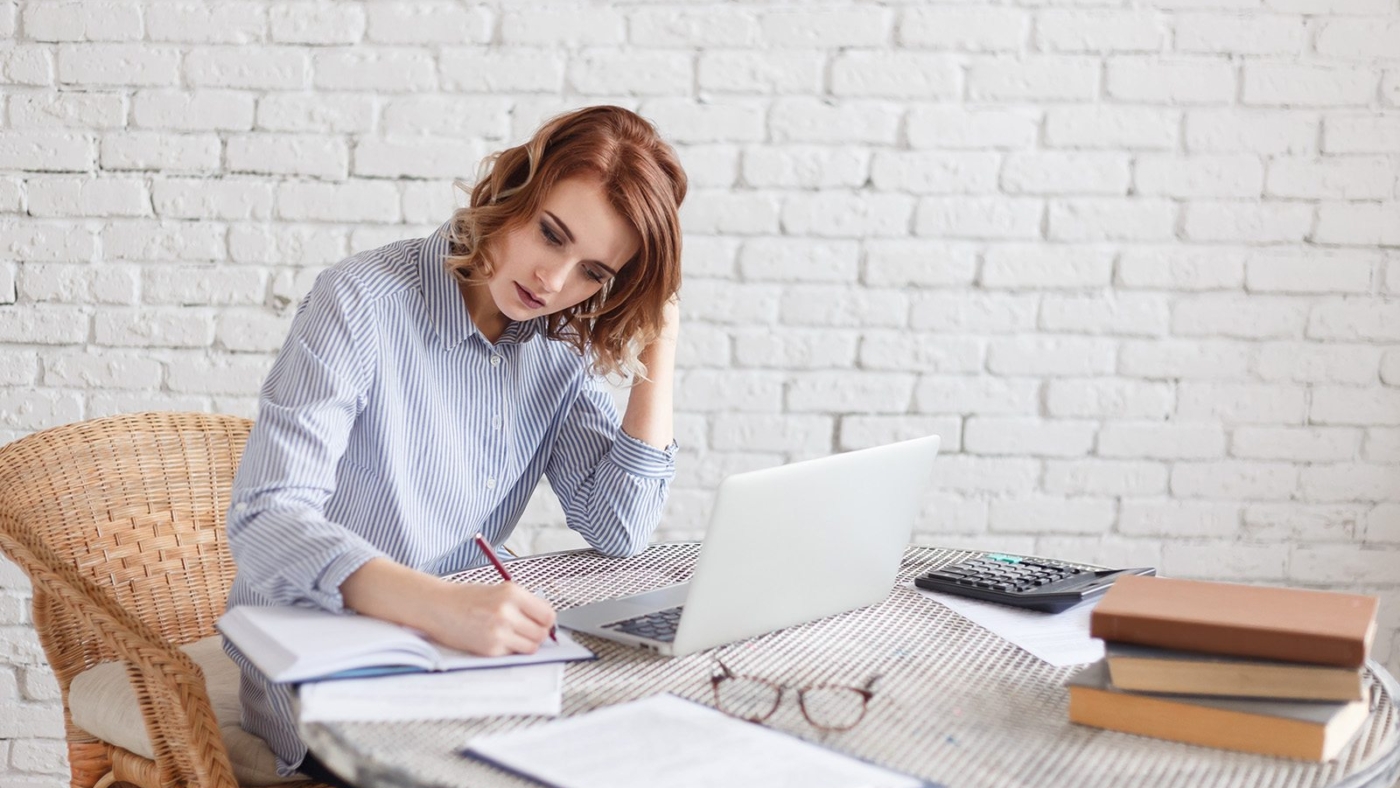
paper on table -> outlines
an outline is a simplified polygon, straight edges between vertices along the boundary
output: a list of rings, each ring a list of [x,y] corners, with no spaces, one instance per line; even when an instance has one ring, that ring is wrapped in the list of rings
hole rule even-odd
[[[769,788],[776,785],[812,788],[915,788],[928,783],[854,759],[768,728],[739,720],[708,707],[670,695],[656,695],[536,727],[473,739],[463,753],[559,788],[653,788],[661,784],[673,788]]]
[[[393,721],[463,719],[500,715],[559,715],[564,666],[561,662],[510,667],[439,673],[416,673],[310,683],[299,686],[300,718],[303,722],[357,721]]]
[[[1049,664],[1059,667],[1095,662],[1104,656],[1103,641],[1089,636],[1090,615],[1097,600],[1054,614],[1021,609],[990,602],[928,591],[911,585],[916,591],[943,604],[959,614],[1020,647]]]

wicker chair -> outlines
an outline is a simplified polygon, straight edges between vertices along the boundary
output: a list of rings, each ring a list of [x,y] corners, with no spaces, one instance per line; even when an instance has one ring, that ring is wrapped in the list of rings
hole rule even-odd
[[[237,788],[200,667],[179,647],[215,634],[214,622],[222,612],[235,569],[225,538],[225,515],[231,483],[252,423],[237,417],[187,413],[150,413],[97,419],[38,432],[0,448],[0,547],[33,581],[33,624],[61,688],[73,788],[129,783],[146,788]],[[73,677],[102,662],[123,663],[155,754],[153,761],[95,737],[74,724],[68,701]]]

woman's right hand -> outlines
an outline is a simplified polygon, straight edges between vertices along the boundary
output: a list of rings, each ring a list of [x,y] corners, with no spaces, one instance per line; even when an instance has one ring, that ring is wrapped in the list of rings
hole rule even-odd
[[[443,645],[486,656],[501,656],[514,653],[534,653],[549,634],[555,622],[556,613],[548,602],[513,582],[490,584],[444,583],[438,594],[431,599],[433,610],[425,611],[435,623],[425,634]]]
[[[375,558],[361,566],[342,582],[340,589],[346,605],[359,613],[405,625],[421,631],[431,639],[446,646],[485,656],[501,656],[513,653],[534,653],[555,623],[555,612],[549,602],[514,583],[478,584],[453,583],[409,568],[385,558]]]

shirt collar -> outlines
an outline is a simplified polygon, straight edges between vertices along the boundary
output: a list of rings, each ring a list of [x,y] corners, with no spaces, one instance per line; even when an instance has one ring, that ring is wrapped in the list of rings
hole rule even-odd
[[[422,288],[429,317],[445,346],[451,350],[474,334],[485,342],[468,313],[455,276],[444,265],[450,246],[450,220],[423,241],[419,263]],[[525,343],[545,329],[546,317],[540,317],[521,323],[511,322],[496,344]]]

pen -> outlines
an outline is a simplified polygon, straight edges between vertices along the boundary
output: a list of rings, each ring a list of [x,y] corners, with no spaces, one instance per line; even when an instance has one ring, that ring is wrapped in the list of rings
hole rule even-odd
[[[496,554],[490,543],[479,532],[473,536],[478,546],[487,557],[503,580],[507,582],[514,581],[503,563]],[[549,632],[551,640],[557,642],[556,628],[552,625]]]

